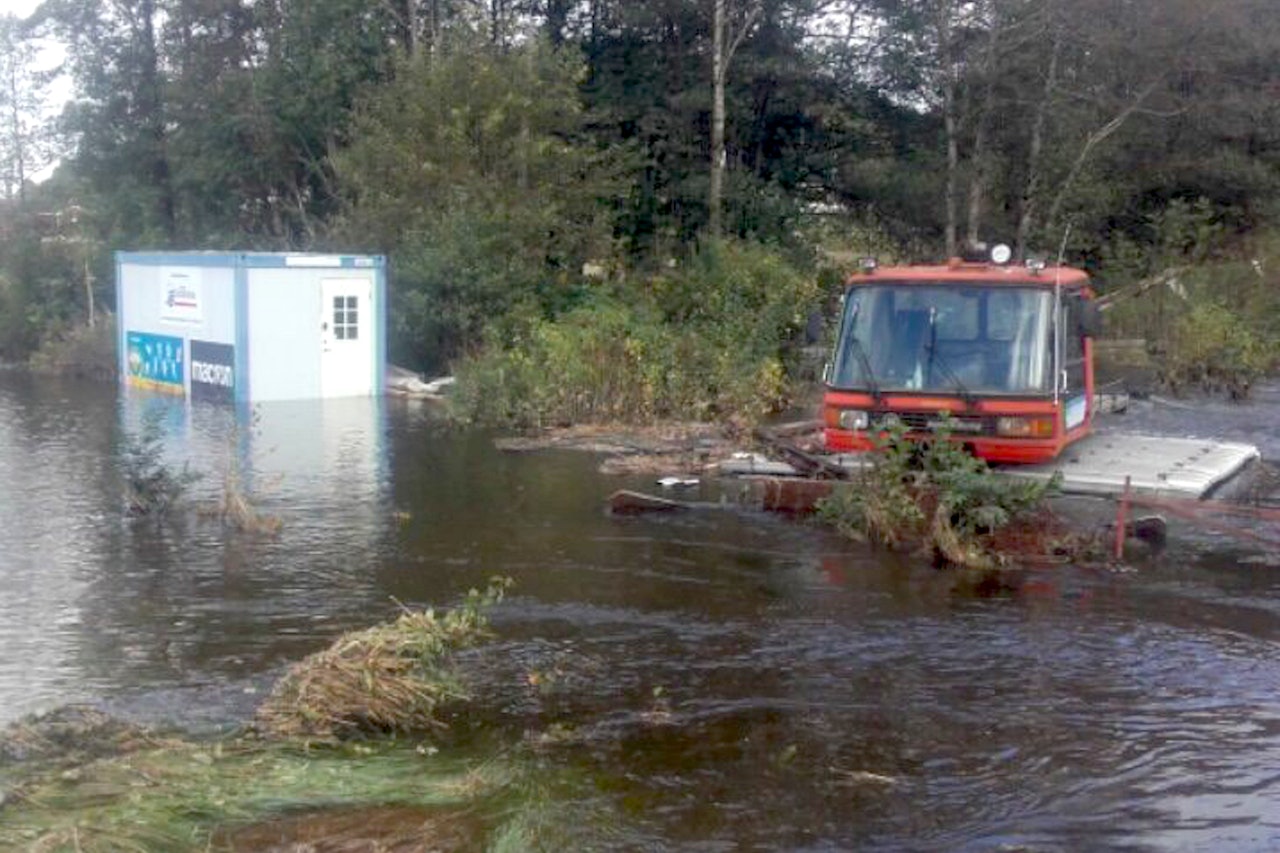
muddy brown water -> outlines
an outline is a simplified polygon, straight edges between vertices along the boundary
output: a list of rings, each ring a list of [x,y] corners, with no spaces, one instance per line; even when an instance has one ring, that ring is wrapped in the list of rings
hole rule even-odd
[[[998,594],[900,555],[873,552],[796,521],[737,511],[611,519],[601,510],[604,497],[618,486],[653,488],[647,480],[604,478],[591,456],[568,453],[498,455],[487,436],[444,433],[426,409],[361,402],[268,405],[235,436],[229,411],[121,396],[111,387],[0,375],[0,723],[69,701],[91,701],[129,719],[216,733],[242,722],[284,666],[348,630],[394,615],[397,604],[448,604],[496,573],[516,579],[515,593],[494,615],[499,638],[488,651],[486,704],[469,723],[537,747],[584,782],[567,796],[606,804],[621,824],[609,844],[619,849],[940,850],[1263,850],[1280,848],[1280,569],[1273,559],[1206,537],[1178,541],[1163,559],[1126,575],[1069,567],[1027,573]],[[117,448],[150,405],[161,409],[167,458],[206,474],[193,494],[211,497],[230,458],[241,460],[262,506],[285,521],[277,539],[237,537],[192,517],[161,527],[122,518]],[[1273,455],[1280,451],[1280,393],[1264,387],[1254,407],[1137,408],[1129,421],[1147,428],[1251,438]]]

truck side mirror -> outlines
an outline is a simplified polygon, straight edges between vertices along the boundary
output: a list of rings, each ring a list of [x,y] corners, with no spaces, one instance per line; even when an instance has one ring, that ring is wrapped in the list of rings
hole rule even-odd
[[[822,340],[822,336],[825,323],[822,312],[815,310],[808,315],[806,322],[804,333],[804,342],[806,346],[811,346],[817,344]]]
[[[1084,337],[1095,338],[1099,337],[1103,330],[1103,321],[1101,309],[1094,300],[1081,299],[1078,326],[1078,333]]]

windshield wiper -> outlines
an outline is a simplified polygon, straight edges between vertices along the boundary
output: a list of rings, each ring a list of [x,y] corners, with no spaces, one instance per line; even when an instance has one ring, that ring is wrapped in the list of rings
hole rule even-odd
[[[873,400],[878,403],[881,397],[879,385],[874,373],[869,356],[854,331],[855,325],[861,306],[861,302],[855,302],[845,322],[845,326],[849,331],[848,342],[864,373],[869,386],[868,390],[872,396]]]
[[[965,403],[971,405],[976,402],[976,398],[969,390],[943,357],[939,356],[937,350],[936,319],[936,309],[931,308],[929,312],[929,335],[927,347],[929,354],[927,366],[930,372],[935,364],[939,367],[947,379],[952,382],[955,391]]]
[[[868,354],[858,338],[851,332],[849,343],[865,375],[869,391],[874,401],[879,402],[881,396],[879,387]]]

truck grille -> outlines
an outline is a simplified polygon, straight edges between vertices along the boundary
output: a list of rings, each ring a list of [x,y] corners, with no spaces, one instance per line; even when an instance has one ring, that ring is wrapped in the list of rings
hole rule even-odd
[[[870,422],[873,429],[887,429],[895,423],[900,423],[912,432],[932,432],[940,428],[944,420],[939,414],[930,412],[875,412],[870,415]],[[995,435],[994,418],[977,415],[954,415],[949,418],[949,426],[955,436],[973,435]]]

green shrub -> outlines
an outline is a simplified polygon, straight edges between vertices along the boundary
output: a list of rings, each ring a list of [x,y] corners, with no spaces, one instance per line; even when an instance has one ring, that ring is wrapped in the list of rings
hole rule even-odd
[[[1194,307],[1175,322],[1162,368],[1163,380],[1175,391],[1195,386],[1210,392],[1226,392],[1232,399],[1242,399],[1248,396],[1251,386],[1274,362],[1275,344],[1261,339],[1239,315],[1217,303],[1206,303]]]
[[[1014,521],[1026,517],[1043,506],[1045,499],[1058,487],[1058,477],[1045,481],[1016,481],[993,472],[985,462],[971,455],[959,444],[950,440],[949,431],[943,427],[931,441],[919,442],[909,439],[901,426],[881,437],[868,465],[849,484],[839,487],[818,505],[819,516],[848,538],[872,540],[891,547],[906,543],[920,543],[940,561],[960,566],[985,567],[1004,559],[994,548],[994,536]]]
[[[108,317],[98,321],[94,326],[78,325],[44,340],[36,351],[30,356],[29,363],[32,369],[39,372],[109,381],[116,377],[118,369],[114,318]]]
[[[458,364],[459,389],[454,401],[457,417],[472,422],[529,428],[587,422],[726,419],[751,423],[786,402],[788,345],[801,333],[806,318],[817,299],[817,284],[774,253],[756,245],[722,244],[695,256],[689,264],[639,282],[592,294],[584,303],[553,319],[526,316],[495,325],[482,348]]]

